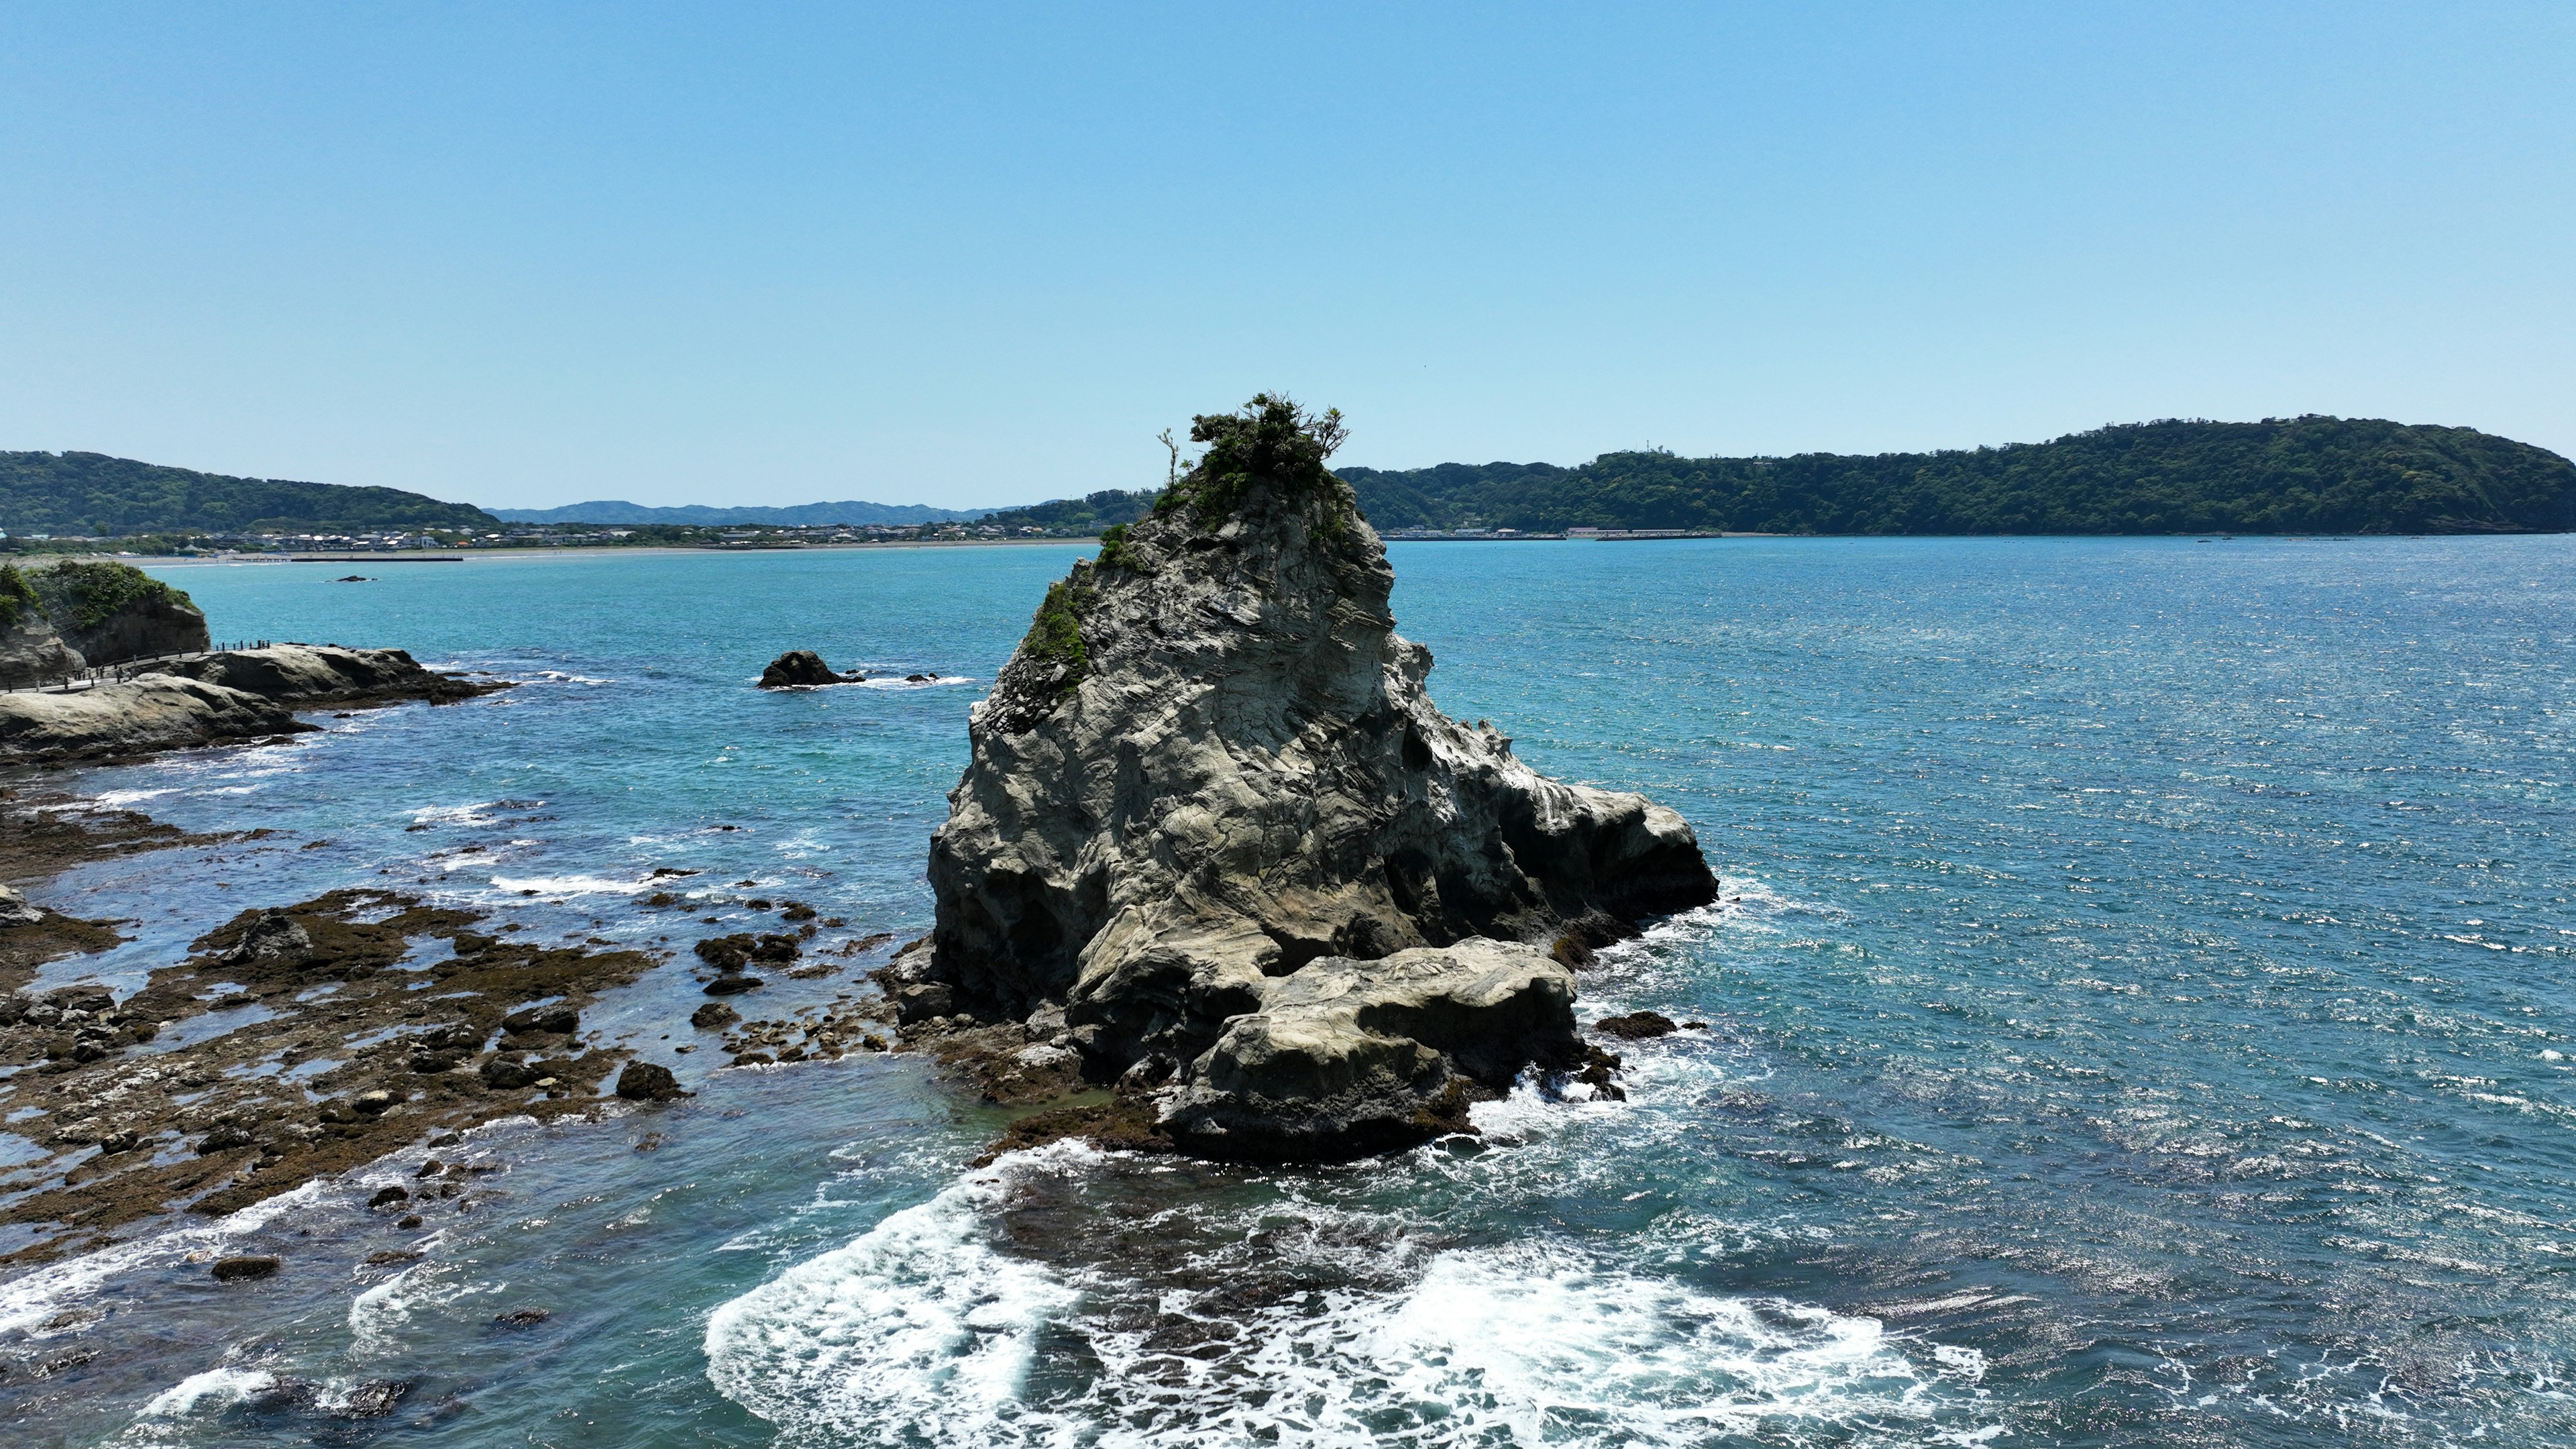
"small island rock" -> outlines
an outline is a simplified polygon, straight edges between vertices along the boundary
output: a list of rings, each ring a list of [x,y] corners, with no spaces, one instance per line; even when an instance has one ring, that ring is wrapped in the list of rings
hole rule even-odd
[[[763,689],[795,689],[858,681],[865,678],[863,671],[845,675],[831,670],[814,650],[792,650],[780,655],[766,667],[757,686]]]

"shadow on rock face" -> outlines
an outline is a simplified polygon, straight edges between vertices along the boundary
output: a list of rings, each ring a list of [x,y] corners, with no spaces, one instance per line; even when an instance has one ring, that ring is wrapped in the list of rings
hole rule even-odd
[[[1094,1081],[1152,1071],[1159,1132],[1208,1155],[1324,1159],[1368,1153],[1462,1128],[1467,1101],[1502,1090],[1524,1069],[1568,1070],[1586,1059],[1574,1027],[1572,968],[1640,919],[1712,901],[1716,883],[1682,817],[1639,796],[1550,782],[1516,758],[1505,735],[1440,714],[1425,689],[1430,653],[1393,633],[1391,567],[1347,487],[1324,468],[1340,422],[1264,396],[1239,413],[1198,418],[1191,436],[1208,450],[1141,523],[1105,534],[1101,554],[1049,589],[1024,640],[969,723],[972,758],[930,851],[938,918],[931,948],[898,959],[887,982],[906,1017],[1013,1021],[1052,1010],[1063,1025],[1030,1035],[1077,1052]]]

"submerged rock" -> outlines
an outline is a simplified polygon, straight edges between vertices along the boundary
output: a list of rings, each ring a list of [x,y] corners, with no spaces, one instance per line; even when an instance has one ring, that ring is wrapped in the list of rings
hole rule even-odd
[[[780,655],[766,667],[757,686],[763,689],[782,689],[805,688],[864,680],[864,672],[844,674],[831,670],[814,650],[793,650]]]
[[[213,1264],[211,1274],[218,1282],[235,1282],[271,1276],[279,1271],[281,1260],[275,1256],[261,1255],[245,1255],[220,1259]]]
[[[1240,414],[1199,418],[1191,436],[1211,448],[1138,525],[1106,534],[1100,556],[1050,588],[1027,636],[970,719],[972,758],[930,851],[937,913],[932,947],[889,968],[893,985],[947,986],[958,1008],[1005,1021],[1059,1005],[1091,1077],[1156,1090],[1160,1127],[1185,1146],[1220,1156],[1331,1158],[1419,1141],[1462,1124],[1464,1100],[1503,1089],[1523,1067],[1564,1068],[1580,1061],[1570,968],[1551,949],[1632,934],[1639,918],[1707,903],[1717,888],[1687,823],[1641,796],[1550,782],[1513,756],[1507,736],[1441,715],[1424,690],[1430,652],[1393,633],[1390,565],[1346,485],[1323,468],[1340,424],[1264,397]]]

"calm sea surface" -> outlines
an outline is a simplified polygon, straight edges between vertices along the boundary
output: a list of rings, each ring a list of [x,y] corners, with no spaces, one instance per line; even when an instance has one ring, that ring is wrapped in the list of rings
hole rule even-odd
[[[0,1438],[14,1444],[741,1445],[2126,1445],[2565,1444],[2576,1440],[2576,541],[1809,541],[1395,546],[1400,628],[1435,649],[1434,695],[1452,715],[1489,718],[1550,774],[1648,793],[1688,815],[1727,884],[1722,906],[1665,923],[1584,980],[1586,1016],[1650,1007],[1710,1028],[1632,1047],[1625,1104],[1512,1100],[1479,1109],[1485,1139],[1330,1171],[1247,1172],[1057,1148],[965,1171],[998,1122],[897,1057],[724,1072],[681,1022],[694,985],[673,966],[584,1018],[683,1072],[695,1099],[594,1124],[491,1126],[470,1145],[500,1195],[407,1235],[359,1205],[419,1154],[213,1225],[195,1221],[0,1283]],[[193,830],[272,829],[267,840],[85,867],[39,897],[72,913],[135,919],[136,940],[93,968],[126,985],[238,910],[379,883],[485,906],[541,935],[652,941],[637,885],[661,865],[808,901],[870,932],[926,928],[925,845],[964,760],[964,720],[1071,548],[518,558],[396,565],[168,567],[224,634],[380,644],[530,682],[480,703],[360,714],[298,741],[85,773],[76,784]],[[966,681],[760,695],[752,678],[790,646],[851,666]],[[221,1288],[204,1257],[279,1252],[279,1278]],[[369,1381],[411,1385],[392,1415],[346,1417]],[[767,996],[766,1015],[853,989],[846,975]],[[551,1318],[508,1332],[494,1314],[532,1305]]]

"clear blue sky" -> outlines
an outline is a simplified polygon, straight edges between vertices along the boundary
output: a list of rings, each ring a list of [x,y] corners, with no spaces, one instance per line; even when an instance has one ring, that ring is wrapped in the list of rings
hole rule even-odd
[[[0,27],[0,448],[88,449],[225,472],[392,485],[499,507],[604,498],[743,505],[851,497],[967,507],[1160,482],[1159,429],[1273,386],[1353,415],[1350,464],[1557,460],[1652,442],[1688,453],[1871,451],[2033,440],[2117,420],[2326,412],[2478,426],[2576,454],[2576,4],[1479,6],[76,5],[7,0]]]

